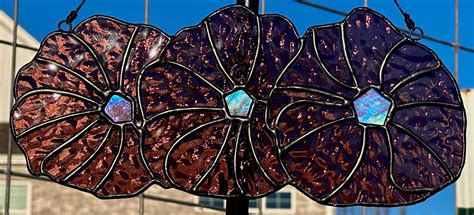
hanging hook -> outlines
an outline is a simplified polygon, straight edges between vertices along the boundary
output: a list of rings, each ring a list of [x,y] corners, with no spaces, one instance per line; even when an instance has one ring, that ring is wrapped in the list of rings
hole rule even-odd
[[[85,4],[86,0],[82,0],[80,4],[76,9],[76,10],[71,11],[70,13],[65,20],[62,20],[58,25],[58,29],[61,31],[66,31],[61,27],[65,24],[67,24],[68,28],[67,32],[72,30],[72,24],[77,17],[79,12],[84,4]]]
[[[404,20],[410,32],[409,32],[408,36],[413,39],[417,41],[421,40],[424,36],[424,32],[422,28],[416,25],[415,23],[409,14],[405,12],[398,2],[398,0],[394,0],[394,2],[404,17]],[[416,36],[418,37],[413,37]]]

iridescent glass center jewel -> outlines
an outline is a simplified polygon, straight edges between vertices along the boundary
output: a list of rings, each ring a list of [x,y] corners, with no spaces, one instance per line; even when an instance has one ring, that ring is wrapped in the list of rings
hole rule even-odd
[[[108,102],[105,108],[105,113],[116,123],[120,123],[127,122],[132,120],[132,102],[127,99],[121,96],[117,95],[113,95]]]
[[[376,90],[372,89],[367,92],[354,101],[355,111],[356,109],[357,117],[359,122],[364,124],[379,125],[384,125],[391,105],[391,102],[382,96],[376,91]]]
[[[250,111],[252,106],[253,102],[252,98],[243,90],[238,90],[226,96],[225,99],[227,107],[228,112],[229,110],[229,115],[233,116],[234,117],[248,117]]]

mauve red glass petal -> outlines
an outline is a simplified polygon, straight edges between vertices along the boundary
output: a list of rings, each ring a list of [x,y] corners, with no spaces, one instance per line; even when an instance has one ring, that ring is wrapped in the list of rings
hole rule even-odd
[[[171,40],[165,52],[165,58],[167,61],[176,63],[199,75],[206,80],[214,85],[221,90],[231,90],[233,86],[224,73],[220,70],[219,65],[211,46],[209,43],[208,35],[204,24],[199,26],[185,29],[181,31],[175,36]]]
[[[355,79],[354,75],[351,70],[352,69],[348,64],[349,61],[347,60],[346,55],[348,54],[344,48],[342,36],[341,25],[335,25],[333,26],[329,26],[319,27],[314,29],[315,37],[315,43],[318,56],[324,66],[328,71],[331,74],[340,81],[349,86],[355,86]]]
[[[300,102],[305,100],[310,101],[320,102],[330,104],[335,104],[342,105],[344,101],[336,97],[333,97],[329,95],[324,95],[317,92],[312,92],[306,89],[301,88],[297,87],[291,88],[277,88],[273,91],[272,95],[269,99],[269,102],[267,110],[268,114],[269,122],[271,128],[274,128],[276,119],[282,110],[292,104],[296,102]]]
[[[140,97],[143,101],[143,107],[145,114],[150,117],[161,112],[178,108],[203,107],[207,107],[211,108],[222,107],[222,99],[220,99],[220,95],[207,83],[194,76],[192,72],[183,70],[182,69],[171,64],[158,67],[152,67],[143,74],[141,85],[142,92]]]
[[[194,128],[198,126],[224,117],[224,113],[217,111],[193,110],[186,110],[182,111],[178,111],[167,114],[163,114],[161,117],[151,120],[145,125],[143,137],[143,146],[144,156],[146,161],[155,175],[156,180],[163,186],[169,187],[169,182],[164,173],[164,161],[168,151],[176,139],[184,135],[189,132]]]
[[[277,79],[284,69],[297,53],[300,47],[300,41],[294,27],[286,18],[274,15],[269,15],[265,16],[262,16],[260,20],[262,29],[261,36],[261,47],[255,70],[249,80],[247,85],[250,92],[259,99],[267,99],[271,91],[274,87]]]
[[[378,206],[395,205],[409,204],[420,201],[426,198],[430,194],[425,192],[416,193],[410,192],[404,192],[396,188],[390,178],[390,171],[389,152],[387,146],[386,132],[379,129],[369,129],[368,131],[367,144],[364,158],[358,170],[354,175],[351,180],[347,182],[346,186],[338,192],[332,198],[328,200],[329,204],[336,205],[352,205],[355,203]]]
[[[80,137],[73,141],[66,144],[60,146],[62,150],[56,151],[49,156],[44,159],[43,162],[44,164],[43,169],[48,175],[57,180],[62,181],[72,173],[89,160],[93,154],[97,151],[102,142],[107,138],[109,130],[112,128],[106,123],[101,122],[89,131],[85,133]]]
[[[460,106],[461,104],[461,98],[454,81],[451,75],[444,68],[440,68],[424,74],[412,81],[402,85],[392,93],[392,97],[397,105],[408,105],[411,103],[418,103],[422,102],[431,103],[444,103],[445,105]]]
[[[376,85],[380,84],[379,75],[383,60],[389,52],[403,37],[399,34],[397,29],[387,20],[380,15],[368,10],[354,10],[346,19],[344,23],[346,37],[344,38],[347,45],[347,49],[349,56],[350,62],[354,70],[359,87],[366,87],[370,85]]]
[[[87,44],[74,34],[70,33],[64,33],[54,33],[48,36],[43,42],[37,58],[42,58],[48,61],[61,65],[74,72],[77,73],[101,89],[106,89],[109,87],[105,81],[106,77],[103,75],[106,75],[99,62],[99,61]]]
[[[404,189],[410,190],[435,189],[444,185],[450,181],[451,177],[449,174],[443,167],[434,157],[438,155],[431,154],[431,149],[425,146],[425,144],[418,142],[412,137],[400,129],[389,126],[390,135],[394,138],[391,142],[393,149],[392,168],[393,166],[392,174],[394,181],[394,183]]]
[[[258,162],[262,162],[259,160],[257,161],[252,152],[252,148],[251,143],[248,138],[248,129],[246,126],[242,126],[239,137],[240,137],[236,148],[237,149],[236,166],[237,166],[236,173],[240,187],[244,193],[248,196],[253,197],[257,197],[262,196],[275,191],[277,185],[270,180],[269,176],[265,175],[268,170],[262,168]],[[285,181],[286,183],[286,176]]]
[[[146,168],[139,154],[140,135],[134,129],[128,126],[123,129],[124,134],[122,140],[121,153],[117,156],[121,156],[116,161],[115,165],[109,168],[113,168],[113,170],[101,188],[97,190],[97,194],[104,197],[122,195],[133,195],[138,193],[147,187],[152,182],[152,177]]]
[[[236,85],[244,85],[253,71],[257,53],[260,45],[260,39],[261,29],[259,29],[257,16],[248,9],[244,7],[231,7],[212,15],[205,21],[207,24],[210,35],[210,41],[215,49],[217,57],[220,61],[222,63],[223,69],[230,77]]]
[[[152,62],[157,60],[161,55],[165,46],[169,41],[168,36],[163,33],[159,30],[152,27],[144,26],[139,26],[135,36],[134,40],[131,44],[130,50],[126,64],[124,74],[124,79],[123,88],[124,92],[128,94],[133,97],[136,97],[137,95],[138,76],[146,66]]]
[[[79,99],[72,96],[57,94],[59,93],[45,93],[43,94],[33,94],[33,95],[20,98],[17,103],[13,108],[13,113],[12,122],[16,135],[19,135],[26,130],[30,129],[33,127],[48,124],[53,120],[64,117],[80,114],[84,115],[93,111],[98,112],[96,109],[97,105],[90,102]]]
[[[399,110],[394,113],[393,121],[401,125],[416,136],[420,140],[429,147],[442,161],[448,168],[452,175],[456,177],[460,175],[461,170],[464,158],[465,136],[465,116],[461,108],[455,108],[431,106],[418,106]]]
[[[349,180],[351,176],[350,173],[361,155],[363,146],[363,138],[362,140],[363,129],[356,123],[352,120],[347,120],[346,122],[340,123],[317,129],[292,145],[283,149],[282,158],[295,185],[305,193],[318,200],[326,200],[332,192],[342,185],[345,180]]]
[[[350,109],[345,109],[340,107],[330,106],[331,105],[326,106],[312,103],[311,101],[300,101],[302,102],[297,102],[283,110],[280,117],[279,117],[276,125],[280,134],[280,146],[285,147],[302,136],[329,123],[346,118],[353,117],[353,113],[351,113]]]
[[[199,187],[199,194],[205,194],[211,196],[227,197],[232,196],[238,196],[242,194],[242,190],[240,188],[240,184],[238,184],[237,176],[232,165],[230,165],[234,163],[234,158],[236,142],[237,135],[231,135],[226,143],[226,145],[222,154],[218,159],[215,167],[209,174]],[[236,134],[236,129],[234,129],[233,133]]]
[[[434,69],[440,65],[439,60],[434,56],[432,52],[426,48],[412,42],[407,41],[398,45],[393,52],[389,57],[383,70],[383,87],[384,91],[388,92],[392,91],[395,86],[404,79],[408,77],[413,73],[426,71],[427,70]]]
[[[249,128],[248,133],[250,136],[249,142],[254,146],[255,156],[262,168],[268,172],[268,176],[272,179],[273,182],[279,185],[284,185],[288,180],[286,176],[283,168],[279,160],[278,153],[278,147],[274,135],[270,129],[266,126],[265,121],[265,113],[263,108],[256,108],[255,118],[253,119],[248,128]]]
[[[304,37],[305,40],[302,46],[301,53],[295,61],[293,65],[288,69],[279,82],[279,86],[303,86],[307,88],[315,88],[332,94],[350,98],[354,96],[357,92],[357,91],[347,87],[337,82],[337,81],[324,71],[319,60],[318,60],[315,52],[315,48],[313,40],[313,34],[311,30]]]
[[[118,154],[120,151],[120,141],[121,131],[115,127],[109,135],[109,137],[103,147],[90,163],[87,163],[68,181],[68,185],[76,187],[90,191],[95,193],[103,184],[99,184],[102,181],[113,166],[114,160],[121,156]]]
[[[205,180],[207,172],[212,171],[214,160],[219,159],[220,154],[227,143],[227,139],[228,135],[235,135],[233,131],[229,131],[230,123],[228,120],[217,120],[202,125],[185,134],[175,141],[169,150],[167,155],[167,159],[165,165],[165,169],[167,169],[170,179],[178,186],[190,191],[194,190],[199,186],[199,182],[201,179]],[[223,180],[219,183],[225,183]],[[224,193],[220,195],[227,195]]]
[[[136,27],[110,18],[103,18],[99,17],[99,18],[88,19],[88,20],[79,24],[73,31],[82,38],[90,47],[98,57],[100,62],[103,63],[103,67],[108,77],[112,89],[115,90],[119,88],[119,76],[122,69],[122,63],[124,60],[126,50],[133,32]]]
[[[28,163],[28,168],[32,174],[39,175],[41,174],[41,164],[46,156],[62,144],[78,133],[85,130],[89,125],[100,117],[97,115],[89,115],[87,116],[80,116],[63,120],[51,125],[43,126],[22,135],[23,136],[16,136],[18,144],[26,156]]]
[[[103,102],[103,98],[99,91],[98,91],[90,84],[83,80],[78,76],[71,73],[53,64],[37,60],[33,60],[32,62],[22,69],[17,78],[15,96],[17,98],[34,89],[56,89],[71,92],[85,96],[99,102]]]

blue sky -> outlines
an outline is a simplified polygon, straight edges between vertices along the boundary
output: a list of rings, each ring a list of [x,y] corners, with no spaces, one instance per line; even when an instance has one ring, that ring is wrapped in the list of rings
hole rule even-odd
[[[160,28],[171,35],[184,27],[197,24],[206,15],[219,8],[235,2],[227,0],[150,0],[150,23]],[[426,34],[449,41],[454,41],[454,0],[399,0],[405,10],[411,14],[416,23],[424,29]],[[20,24],[36,38],[40,40],[49,33],[56,30],[58,22],[66,17],[70,10],[74,9],[81,0],[21,0],[20,11]],[[308,27],[340,21],[343,17],[297,3],[292,0],[267,0],[267,13],[278,13],[284,15],[294,22],[300,34],[304,33]],[[77,20],[83,19],[92,15],[99,14],[113,16],[122,20],[134,23],[143,23],[143,0],[88,0]],[[451,186],[423,203],[408,208],[408,215],[445,215],[454,214],[454,187]],[[474,17],[472,13],[474,9],[474,0],[460,0],[460,40],[462,45],[469,47],[474,47]],[[474,88],[474,77],[470,71],[474,66],[474,54],[460,51],[460,87],[465,88]],[[391,0],[369,0],[369,6],[385,15],[398,26],[405,27],[402,17]],[[422,39],[423,43],[431,48],[436,52],[451,71],[454,71],[453,58],[453,48],[440,45]],[[313,2],[340,10],[349,12],[352,8],[364,5],[362,0],[312,0]],[[0,8],[11,16],[13,12],[13,0],[0,1]],[[391,214],[397,214],[397,209],[393,209]]]

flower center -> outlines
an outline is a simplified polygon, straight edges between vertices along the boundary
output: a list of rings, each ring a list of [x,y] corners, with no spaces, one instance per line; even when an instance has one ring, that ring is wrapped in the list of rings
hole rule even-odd
[[[380,95],[375,89],[371,89],[354,101],[354,106],[356,111],[357,117],[359,122],[363,124],[376,125],[384,125],[388,115],[389,110],[392,104],[389,100]]]
[[[225,97],[226,107],[227,110],[229,115],[233,117],[237,117],[248,118],[251,111],[252,107],[254,101],[253,100],[246,91],[240,89],[231,93]]]
[[[132,120],[132,102],[129,100],[121,96],[117,95],[113,95],[109,100],[106,106],[105,107],[104,111],[110,118],[113,122],[118,123],[128,122]]]

